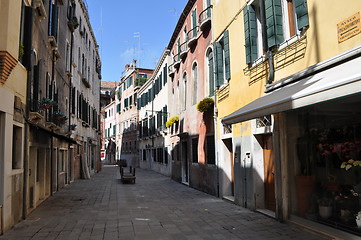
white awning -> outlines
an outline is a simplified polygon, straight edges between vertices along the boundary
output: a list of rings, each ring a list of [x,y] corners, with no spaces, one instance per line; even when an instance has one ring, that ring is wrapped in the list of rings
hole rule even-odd
[[[318,103],[329,100],[354,94],[361,92],[361,57],[359,57],[341,64],[291,84],[287,85],[259,98],[248,104],[222,119],[223,124],[229,125],[264,116],[285,111],[299,108]]]

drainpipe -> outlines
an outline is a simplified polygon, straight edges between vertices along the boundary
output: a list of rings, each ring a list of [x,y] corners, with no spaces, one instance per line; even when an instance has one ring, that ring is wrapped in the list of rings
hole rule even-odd
[[[266,82],[266,87],[273,82],[274,78],[274,64],[273,57],[274,55],[272,49],[269,49],[268,45],[267,34],[267,28],[265,12],[265,4],[264,0],[261,0],[260,2],[259,0],[260,6],[261,23],[262,27],[262,35],[263,49],[266,53],[266,59],[268,59],[269,65],[269,76]]]
[[[29,164],[28,163],[29,159],[28,152],[29,145],[27,141],[28,137],[29,125],[28,123],[25,123],[24,136],[24,149],[23,182],[23,215],[23,219],[26,219],[27,211],[27,194],[28,172],[28,168]],[[29,30],[30,34],[29,39],[30,43],[29,43],[31,50],[30,63],[28,63],[27,83],[26,96],[25,116],[25,120],[29,119],[29,115],[31,100],[30,96],[31,94],[31,82],[33,78],[34,54],[33,47],[32,49],[33,39],[33,24],[30,24],[30,28]],[[34,11],[33,11],[30,18],[31,22],[33,22],[34,18]],[[23,2],[22,3],[23,11],[25,11],[25,6]],[[34,2],[33,1],[32,6],[33,7],[34,6]]]
[[[215,141],[216,165],[216,196],[219,197],[220,197],[219,190],[219,156],[218,152],[217,131],[217,121],[218,111],[216,103],[217,101],[217,93],[219,89],[219,87],[216,87],[215,95],[214,108],[214,129],[215,133],[214,135]]]

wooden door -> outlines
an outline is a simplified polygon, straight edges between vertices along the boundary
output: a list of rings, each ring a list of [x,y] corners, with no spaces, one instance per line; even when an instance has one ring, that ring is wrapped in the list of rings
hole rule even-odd
[[[270,210],[275,211],[276,204],[275,199],[275,193],[274,172],[274,161],[273,146],[272,135],[265,135],[263,138],[263,144],[264,166],[264,173],[265,195],[265,200],[266,208]]]

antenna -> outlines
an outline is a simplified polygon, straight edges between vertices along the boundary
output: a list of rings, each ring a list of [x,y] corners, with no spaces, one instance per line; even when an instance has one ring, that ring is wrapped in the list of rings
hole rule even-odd
[[[134,37],[139,39],[138,54],[138,66],[140,66],[141,49],[140,45],[140,41],[141,37],[140,32],[135,32],[134,34],[133,32],[133,37]]]

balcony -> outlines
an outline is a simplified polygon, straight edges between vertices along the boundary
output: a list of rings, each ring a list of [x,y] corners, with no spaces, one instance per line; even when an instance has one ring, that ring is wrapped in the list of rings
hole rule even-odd
[[[90,84],[85,76],[84,78],[83,76],[82,80],[83,84],[88,88],[90,88]]]
[[[173,63],[173,64],[175,68],[179,68],[180,64],[180,57],[179,53],[177,54],[173,57],[174,62]]]
[[[187,33],[188,45],[189,48],[193,48],[196,45],[198,37],[199,28],[200,27],[196,26],[193,28]]]
[[[74,32],[75,30],[79,25],[77,18],[75,16],[70,20],[68,20],[68,26],[71,32]]]
[[[44,20],[47,16],[46,11],[44,6],[44,2],[43,1],[45,0],[34,0],[34,7],[38,16],[39,16],[40,21]]]
[[[168,73],[169,77],[173,77],[175,73],[175,71],[174,64],[172,64],[168,66]]]
[[[189,48],[188,47],[188,42],[187,41],[183,42],[180,46],[180,54],[179,52],[180,59],[182,59],[183,60],[186,56],[188,52]]]
[[[199,23],[200,29],[201,31],[205,31],[205,30],[210,28],[211,24],[211,17],[212,5],[202,11],[199,16]]]

